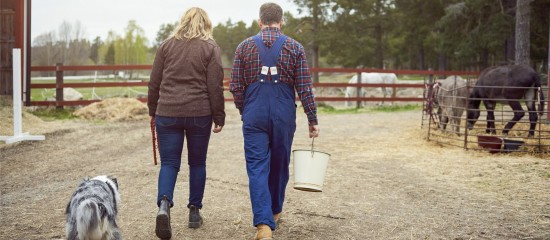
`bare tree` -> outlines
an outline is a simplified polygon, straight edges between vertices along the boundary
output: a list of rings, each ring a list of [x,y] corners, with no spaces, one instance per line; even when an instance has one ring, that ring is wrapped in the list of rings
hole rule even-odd
[[[65,21],[59,26],[58,35],[58,45],[60,48],[60,52],[59,59],[56,61],[63,63],[66,59],[67,49],[69,45],[71,38],[72,26],[69,22]]]
[[[515,45],[515,64],[523,64],[530,65],[530,2],[533,0],[517,0],[516,9],[516,21],[515,30],[516,34]]]
[[[33,42],[32,57],[32,65],[45,66],[50,66],[55,65],[55,60],[58,54],[58,49],[55,45],[56,39],[56,33],[53,31],[41,34],[35,38]],[[54,73],[50,72],[40,72],[39,74],[42,76],[50,76]]]
[[[84,39],[86,38],[86,28],[82,25],[80,21],[76,21],[73,26],[72,38],[73,40]]]
[[[90,61],[89,56],[91,43],[86,39],[86,32],[79,20],[72,25],[67,48],[67,55],[66,53],[67,58],[65,63],[69,65],[86,65]]]
[[[75,65],[83,65],[88,62],[89,54],[90,43],[85,39],[85,29],[79,21],[72,24],[66,21],[65,21],[59,26],[57,44],[59,55],[56,61],[61,63]]]

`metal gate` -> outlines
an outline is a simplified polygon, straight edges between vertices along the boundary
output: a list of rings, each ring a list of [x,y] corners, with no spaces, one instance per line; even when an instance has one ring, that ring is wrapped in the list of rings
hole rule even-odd
[[[477,150],[488,151],[492,153],[525,153],[544,156],[546,157],[550,155],[550,124],[547,119],[547,116],[539,116],[536,125],[533,137],[528,137],[530,121],[525,102],[522,102],[522,107],[525,111],[525,115],[516,123],[507,136],[502,134],[506,124],[512,119],[514,112],[508,104],[498,104],[494,111],[494,122],[496,134],[487,129],[487,124],[493,120],[487,120],[487,112],[482,103],[479,109],[480,113],[479,117],[471,129],[468,129],[468,121],[473,119],[468,119],[467,112],[477,110],[469,106],[470,100],[486,100],[482,98],[470,99],[470,95],[466,96],[466,106],[453,105],[451,101],[446,101],[443,104],[438,97],[439,90],[437,81],[425,81],[424,104],[422,122],[421,127],[425,136],[428,141],[433,142],[445,147],[454,147],[463,148],[467,150]],[[442,111],[449,108],[456,110],[462,110],[462,114],[449,117],[448,123],[444,126]],[[548,90],[548,86],[543,86],[534,90],[545,95],[544,101],[539,99],[536,104],[538,110],[538,106],[542,101],[547,109],[549,103],[547,94]],[[469,93],[474,85],[474,81],[468,81],[467,87]],[[445,90],[452,91],[458,89],[447,89]],[[461,96],[452,96],[458,99]]]

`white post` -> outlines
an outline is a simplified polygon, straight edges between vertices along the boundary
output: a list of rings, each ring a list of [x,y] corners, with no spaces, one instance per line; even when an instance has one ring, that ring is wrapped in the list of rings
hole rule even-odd
[[[5,141],[7,145],[19,141],[32,140],[45,140],[45,136],[41,135],[30,135],[27,133],[22,133],[22,109],[21,86],[21,49],[13,49],[13,74],[13,114],[14,136],[0,136],[0,141]]]

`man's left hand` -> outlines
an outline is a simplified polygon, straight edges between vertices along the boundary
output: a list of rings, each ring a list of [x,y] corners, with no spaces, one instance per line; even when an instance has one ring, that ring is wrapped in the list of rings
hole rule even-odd
[[[314,138],[318,137],[320,130],[319,126],[317,125],[310,125],[309,128],[309,138]]]

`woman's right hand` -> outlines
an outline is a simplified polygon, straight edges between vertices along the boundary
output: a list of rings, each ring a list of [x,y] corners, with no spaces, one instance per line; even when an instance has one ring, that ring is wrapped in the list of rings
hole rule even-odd
[[[215,125],[213,130],[212,131],[212,132],[217,133],[221,132],[223,127],[224,126]]]

